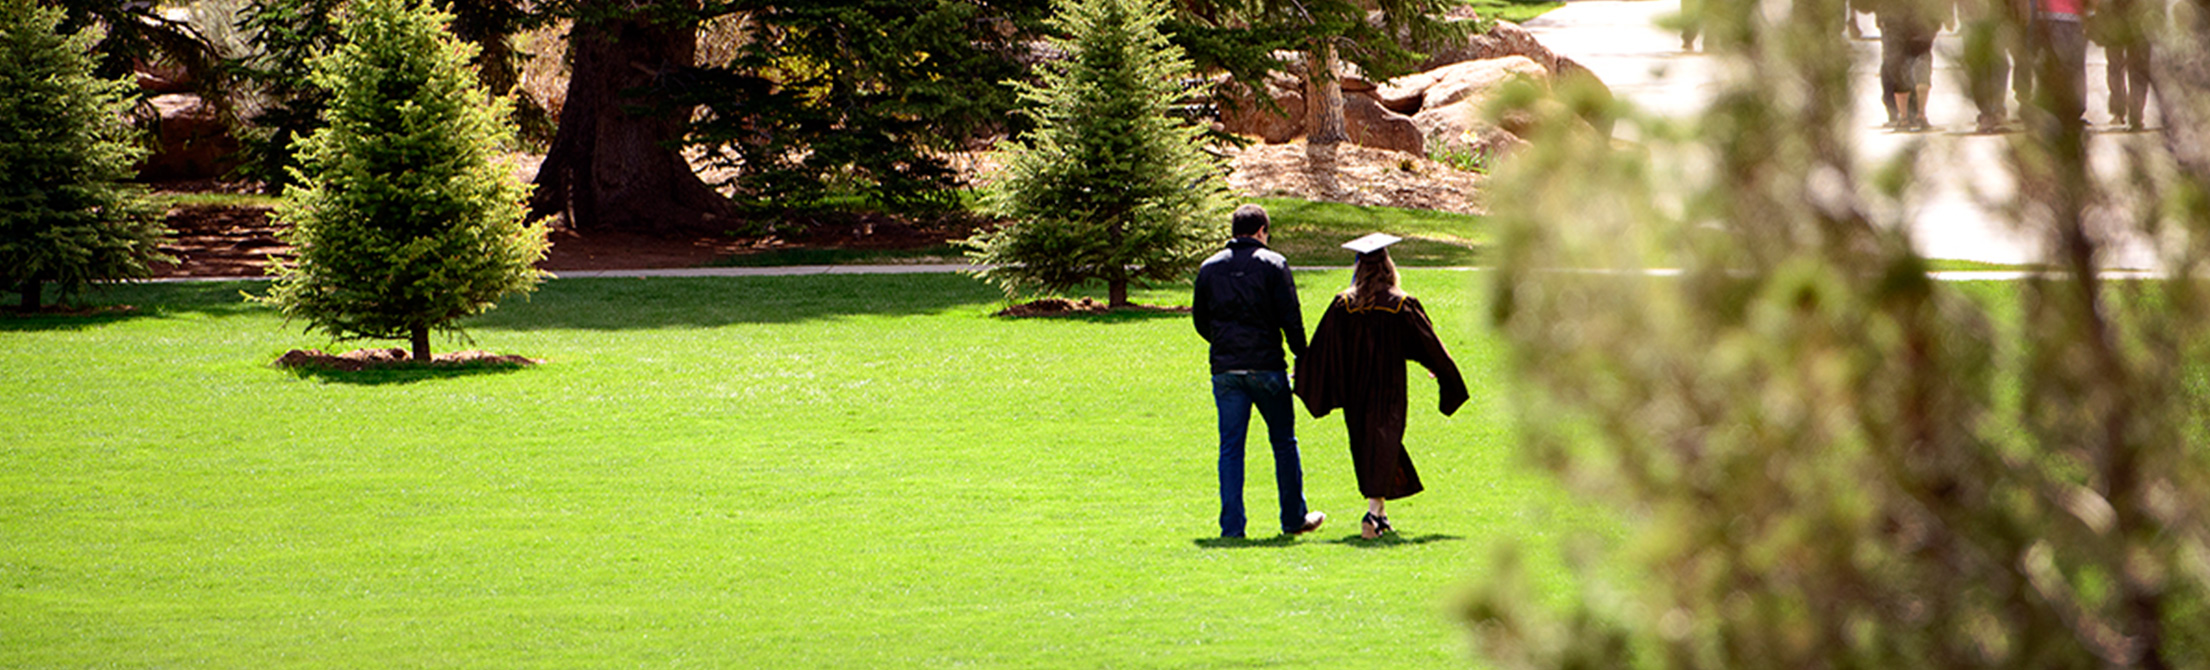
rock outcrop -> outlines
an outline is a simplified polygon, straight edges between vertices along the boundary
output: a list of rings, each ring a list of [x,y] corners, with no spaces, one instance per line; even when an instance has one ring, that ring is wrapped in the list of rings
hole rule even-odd
[[[1564,79],[1582,79],[1601,88],[1602,83],[1576,63],[1547,49],[1530,33],[1515,24],[1500,21],[1490,31],[1435,51],[1418,72],[1383,82],[1368,82],[1354,67],[1342,66],[1346,131],[1353,144],[1423,155],[1438,148],[1475,153],[1503,154],[1525,143],[1512,130],[1484,120],[1483,106],[1505,83],[1520,77],[1547,84]],[[1281,107],[1278,112],[1263,108],[1248,91],[1231,96],[1217,129],[1279,145],[1306,133],[1306,87],[1301,76],[1302,66],[1291,57],[1290,75],[1275,77],[1267,83],[1268,91]]]
[[[194,93],[166,93],[153,97],[150,102],[158,114],[157,129],[158,148],[140,165],[138,179],[149,182],[219,179],[236,166],[241,144],[232,136],[215,108]]]

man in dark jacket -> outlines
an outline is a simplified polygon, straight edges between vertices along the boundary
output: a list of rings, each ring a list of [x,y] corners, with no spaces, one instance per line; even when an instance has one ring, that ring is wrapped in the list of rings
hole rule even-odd
[[[1302,491],[1301,463],[1294,431],[1293,399],[1282,347],[1286,338],[1290,353],[1302,355],[1306,343],[1295,285],[1285,258],[1266,247],[1269,219],[1263,207],[1246,204],[1235,211],[1231,219],[1233,238],[1222,251],[1201,264],[1196,280],[1192,312],[1195,328],[1210,344],[1210,365],[1220,433],[1218,470],[1222,510],[1219,519],[1223,537],[1243,537],[1246,520],[1243,502],[1244,446],[1252,409],[1255,405],[1266,424],[1273,453],[1283,533],[1296,534],[1312,531],[1325,522],[1325,513],[1308,511]]]

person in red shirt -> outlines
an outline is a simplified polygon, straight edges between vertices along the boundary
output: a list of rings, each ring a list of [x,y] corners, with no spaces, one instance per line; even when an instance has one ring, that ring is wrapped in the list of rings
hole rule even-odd
[[[2083,20],[2091,6],[2088,0],[2035,0],[2031,34],[2036,50],[2036,100],[2055,119],[2063,122],[2084,121],[2086,39]]]

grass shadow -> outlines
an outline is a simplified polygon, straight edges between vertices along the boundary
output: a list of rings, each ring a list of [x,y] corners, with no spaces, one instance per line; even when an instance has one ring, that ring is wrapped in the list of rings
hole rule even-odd
[[[45,311],[34,313],[25,313],[13,310],[0,310],[0,332],[28,332],[81,330],[99,327],[143,317],[137,307],[129,305],[107,305],[78,309]]]
[[[1298,537],[1284,534],[1270,537],[1256,538],[1212,537],[1198,538],[1192,541],[1195,546],[1205,549],[1279,548],[1294,546],[1300,543]]]
[[[979,312],[1004,297],[998,289],[968,276],[949,272],[893,275],[852,274],[739,277],[572,278],[549,281],[532,294],[505,299],[496,310],[463,322],[462,328],[524,331],[568,329],[609,331],[807,322],[856,316],[908,316],[933,314],[970,307]]]
[[[1417,535],[1408,535],[1392,532],[1373,539],[1366,539],[1357,534],[1352,534],[1342,538],[1328,541],[1333,544],[1364,548],[1386,548],[1423,545],[1437,542],[1462,541],[1467,538],[1460,536],[1436,533]]]
[[[938,314],[969,309],[982,319],[1005,301],[1002,290],[970,276],[953,273],[881,275],[846,274],[745,277],[574,278],[548,281],[532,293],[509,296],[494,310],[458,323],[463,330],[545,331],[550,330],[617,331],[716,327],[741,324],[780,324],[863,316],[908,316]],[[0,332],[85,331],[132,320],[185,317],[220,317],[274,314],[275,307],[246,301],[246,294],[266,293],[267,281],[239,281],[126,283],[102,286],[81,296],[77,311],[0,316]],[[1129,312],[1077,317],[1095,324],[1185,318],[1185,314]],[[1167,288],[1167,295],[1186,295],[1187,287]],[[1145,302],[1159,302],[1164,296],[1145,295]]]
[[[270,310],[267,306],[246,302],[240,292],[267,282],[195,282],[102,284],[76,298],[71,309],[28,314],[10,311],[0,313],[0,332],[41,332],[87,330],[122,322],[153,318],[172,318],[182,315],[229,316]],[[19,294],[7,293],[3,299],[12,302]]]
[[[947,263],[964,263],[968,260],[961,249],[950,244],[938,244],[920,248],[903,249],[787,248],[719,257],[705,264],[705,267],[760,267],[877,264]]]

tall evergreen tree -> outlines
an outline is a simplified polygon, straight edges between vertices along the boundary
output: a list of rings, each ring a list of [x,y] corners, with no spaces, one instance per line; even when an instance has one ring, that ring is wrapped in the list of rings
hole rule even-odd
[[[320,128],[330,92],[315,84],[310,76],[313,58],[337,45],[347,0],[254,0],[237,16],[237,28],[249,37],[250,53],[226,63],[237,84],[228,92],[234,104],[250,100],[237,131],[245,145],[244,160],[236,174],[261,182],[269,193],[279,193],[291,183],[291,169],[298,166],[291,150],[294,142]],[[508,95],[519,81],[519,60],[508,39],[545,19],[516,0],[454,0],[442,4],[456,16],[448,28],[459,38],[477,45],[479,52],[472,63],[480,79],[493,95]],[[516,122],[550,133],[545,112],[525,97],[516,100]]]
[[[7,287],[19,289],[24,311],[40,309],[44,283],[57,283],[65,296],[99,280],[147,276],[147,263],[160,258],[157,248],[164,231],[155,211],[139,189],[123,184],[144,152],[132,142],[132,131],[124,121],[131,81],[96,79],[88,53],[97,37],[89,27],[66,37],[55,32],[64,14],[27,0],[0,0],[0,73],[0,271]]]
[[[1129,285],[1177,279],[1195,267],[1224,233],[1225,190],[1217,161],[1201,150],[1202,128],[1179,124],[1169,115],[1191,66],[1157,29],[1167,11],[1162,0],[1070,0],[1060,5],[1051,24],[1067,36],[1050,40],[1067,58],[1044,65],[1039,85],[1019,84],[1019,93],[1038,125],[1021,140],[1002,144],[1006,165],[983,190],[983,210],[1009,222],[963,241],[974,261],[995,266],[978,274],[1013,294],[1028,290],[1061,291],[1100,280],[1107,285],[1112,307],[1127,306]]]
[[[543,275],[532,266],[547,250],[544,226],[525,221],[527,191],[493,155],[514,136],[505,100],[488,97],[465,67],[476,49],[445,32],[450,16],[427,7],[426,0],[364,0],[353,5],[340,48],[315,62],[314,80],[332,92],[323,128],[300,144],[300,185],[288,189],[276,217],[292,226],[286,238],[298,248],[297,262],[279,265],[274,289],[261,299],[337,338],[409,339],[415,360],[430,359],[429,331],[454,329],[453,321],[491,309],[507,293],[532,290]]]

